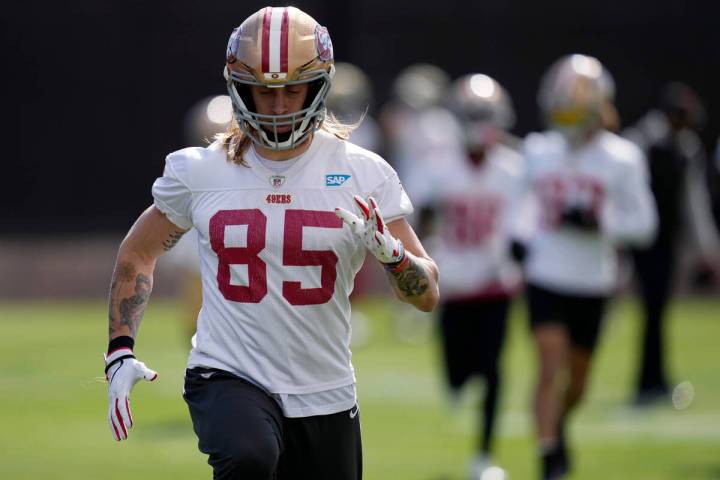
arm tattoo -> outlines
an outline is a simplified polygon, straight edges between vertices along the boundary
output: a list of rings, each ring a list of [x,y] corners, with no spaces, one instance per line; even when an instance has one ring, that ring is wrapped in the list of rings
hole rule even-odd
[[[163,250],[168,251],[174,247],[179,241],[186,232],[180,231],[176,231],[171,233],[167,239],[163,241]]]
[[[152,279],[143,273],[137,273],[133,265],[129,263],[123,262],[118,265],[111,285],[109,315],[109,335],[112,337],[117,331],[119,326],[125,326],[129,328],[133,337],[136,335],[141,320],[152,288]],[[118,301],[117,297],[119,292],[123,285],[134,281],[134,294]],[[114,318],[114,308],[116,305],[120,315],[119,319]]]
[[[399,290],[406,296],[416,296],[424,294],[427,290],[429,286],[429,281],[427,273],[413,258],[410,258],[410,263],[406,269],[398,273],[392,273],[390,274],[394,279]]]
[[[140,272],[136,277],[135,286],[135,295],[121,300],[119,305],[119,309],[121,316],[120,321],[121,325],[129,326],[134,337],[143,315],[152,286],[150,278]]]

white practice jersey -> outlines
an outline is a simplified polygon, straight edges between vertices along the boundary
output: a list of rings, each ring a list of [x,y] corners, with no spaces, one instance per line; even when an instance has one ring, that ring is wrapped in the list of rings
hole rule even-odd
[[[441,175],[435,177],[432,205],[435,212],[434,234],[428,248],[441,273],[442,279],[440,294],[443,301],[497,298],[511,296],[520,285],[520,271],[510,258],[509,247],[512,226],[524,196],[523,159],[518,153],[503,145],[498,145],[490,151],[484,163],[479,167],[474,166],[465,157],[449,162]]]
[[[278,174],[264,167],[252,148],[245,156],[246,167],[227,161],[225,149],[217,142],[206,148],[190,148],[169,154],[164,173],[153,185],[155,204],[176,226],[197,229],[203,285],[203,304],[199,317],[195,344],[190,354],[188,367],[202,366],[222,369],[249,379],[273,394],[310,394],[352,385],[355,381],[350,352],[350,295],[356,274],[364,260],[366,249],[334,213],[336,207],[356,211],[353,195],[374,196],[388,222],[412,213],[412,206],[394,171],[380,156],[321,131],[316,133],[308,150],[286,171]]]
[[[538,215],[535,230],[528,242],[528,258],[526,262],[526,279],[529,283],[571,294],[584,295],[609,295],[616,286],[617,276],[616,246],[645,244],[652,240],[657,226],[657,215],[653,198],[650,190],[645,157],[639,149],[629,141],[607,131],[601,131],[582,147],[572,150],[561,135],[556,132],[530,134],[523,145],[529,185],[536,199]],[[592,209],[599,218],[600,229],[598,233],[583,232],[560,223],[561,211],[572,206]]]

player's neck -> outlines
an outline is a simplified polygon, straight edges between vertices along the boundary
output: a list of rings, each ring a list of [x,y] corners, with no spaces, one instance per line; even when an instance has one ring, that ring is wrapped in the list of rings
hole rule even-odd
[[[264,159],[274,161],[283,161],[297,157],[303,154],[310,146],[313,140],[312,134],[309,139],[300,145],[294,148],[286,150],[272,150],[255,144],[256,153]]]

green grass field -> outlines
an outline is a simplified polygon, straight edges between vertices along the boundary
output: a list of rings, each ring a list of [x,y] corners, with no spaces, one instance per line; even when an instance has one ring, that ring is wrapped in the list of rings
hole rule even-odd
[[[102,352],[106,345],[106,307],[102,302],[10,304],[0,306],[0,479],[133,479],[191,479],[212,478],[204,457],[197,450],[187,411],[180,394],[187,347],[177,320],[179,309],[169,302],[154,301],[146,313],[135,353],[161,375],[155,384],[139,383],[132,397],[136,425],[126,443],[113,442],[106,421],[106,392],[102,377]],[[695,480],[720,478],[720,303],[708,301],[681,301],[672,310],[670,325],[671,370],[674,380],[690,382],[695,392],[691,403],[681,411],[668,405],[641,412],[627,407],[636,356],[637,310],[632,303],[616,302],[608,318],[586,402],[569,431],[575,446],[577,467],[571,479]],[[433,339],[413,344],[401,343],[392,332],[391,311],[383,300],[363,305],[371,320],[372,333],[368,344],[355,350],[354,363],[357,370],[363,430],[366,480],[462,480],[472,447],[478,390],[468,389],[460,404],[453,406],[447,401],[439,373],[437,345]],[[535,448],[530,411],[530,397],[535,365],[525,326],[523,309],[517,308],[504,356],[506,379],[496,458],[514,480],[536,479]]]

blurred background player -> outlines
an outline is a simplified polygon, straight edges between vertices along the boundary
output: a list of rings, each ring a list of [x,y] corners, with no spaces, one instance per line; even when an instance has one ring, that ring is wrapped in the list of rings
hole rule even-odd
[[[186,340],[190,339],[195,334],[197,317],[202,303],[201,283],[197,231],[193,228],[181,237],[175,247],[162,257],[162,263],[175,268],[179,277],[179,292],[178,299],[182,307],[180,320],[183,326],[183,330]],[[186,147],[201,146],[207,146],[212,142],[216,134],[226,131],[232,121],[232,104],[229,95],[219,95],[206,97],[193,104],[186,114],[184,128],[184,141]]]
[[[563,479],[571,466],[563,432],[569,413],[577,406],[583,395],[607,300],[616,287],[617,261],[615,249],[618,245],[648,243],[653,237],[657,219],[642,152],[630,142],[607,131],[608,113],[613,111],[614,83],[609,73],[597,59],[582,55],[569,55],[555,62],[542,79],[538,97],[540,108],[550,128],[548,132],[531,134],[525,140],[524,151],[529,186],[537,199],[538,215],[535,232],[526,240],[527,254],[524,265],[531,327],[539,361],[538,379],[535,394],[535,416],[542,466],[542,480]]]
[[[425,205],[433,194],[436,177],[443,174],[446,165],[436,160],[440,158],[460,157],[464,155],[458,122],[445,104],[450,83],[450,76],[440,67],[425,63],[417,63],[405,67],[394,80],[392,86],[392,98],[383,107],[380,114],[380,121],[386,139],[388,159],[403,180],[403,187],[417,205]],[[393,330],[398,339],[407,343],[418,343],[429,340],[433,330],[434,316],[407,308],[403,305],[394,305],[392,317]],[[423,230],[420,215],[413,214],[408,219],[415,229]]]
[[[350,139],[353,143],[372,151],[381,151],[383,147],[383,142],[381,130],[371,111],[374,103],[374,95],[372,83],[367,75],[359,66],[346,62],[337,62],[336,71],[332,86],[328,95],[327,107],[338,119],[347,124],[359,124],[352,133]]]
[[[414,64],[403,69],[395,79],[392,86],[393,99],[382,108],[381,121],[387,139],[390,161],[401,176],[405,190],[423,203],[421,199],[433,185],[432,178],[434,173],[439,173],[443,167],[436,159],[444,157],[451,153],[462,153],[457,140],[459,133],[456,121],[444,104],[451,79],[446,72],[436,66],[428,64]]]
[[[435,161],[441,166],[442,175],[432,175],[433,187],[421,209],[419,222],[428,239],[431,251],[442,272],[440,326],[447,382],[453,395],[459,395],[461,388],[473,377],[482,377],[485,383],[484,397],[479,409],[482,413],[478,418],[476,454],[470,466],[468,479],[504,479],[504,471],[492,465],[491,455],[499,393],[501,384],[500,355],[506,333],[507,316],[511,299],[520,286],[520,271],[510,256],[510,228],[516,208],[522,198],[522,156],[504,144],[515,121],[510,97],[498,83],[487,75],[473,74],[459,78],[450,88],[448,105],[457,118],[462,128],[463,155],[454,155],[453,150]]]
[[[658,232],[652,244],[633,251],[633,259],[644,312],[644,326],[641,336],[641,353],[635,389],[635,404],[639,406],[669,399],[669,387],[666,369],[664,330],[664,319],[676,274],[679,246],[683,241],[683,228],[687,219],[697,241],[703,265],[714,265],[720,251],[720,243],[712,214],[707,186],[706,159],[703,145],[698,135],[705,121],[705,112],[701,100],[691,87],[681,83],[671,83],[664,87],[657,107],[652,109],[633,126],[625,131],[624,135],[644,151],[648,162],[652,191],[656,202],[659,220]]]

